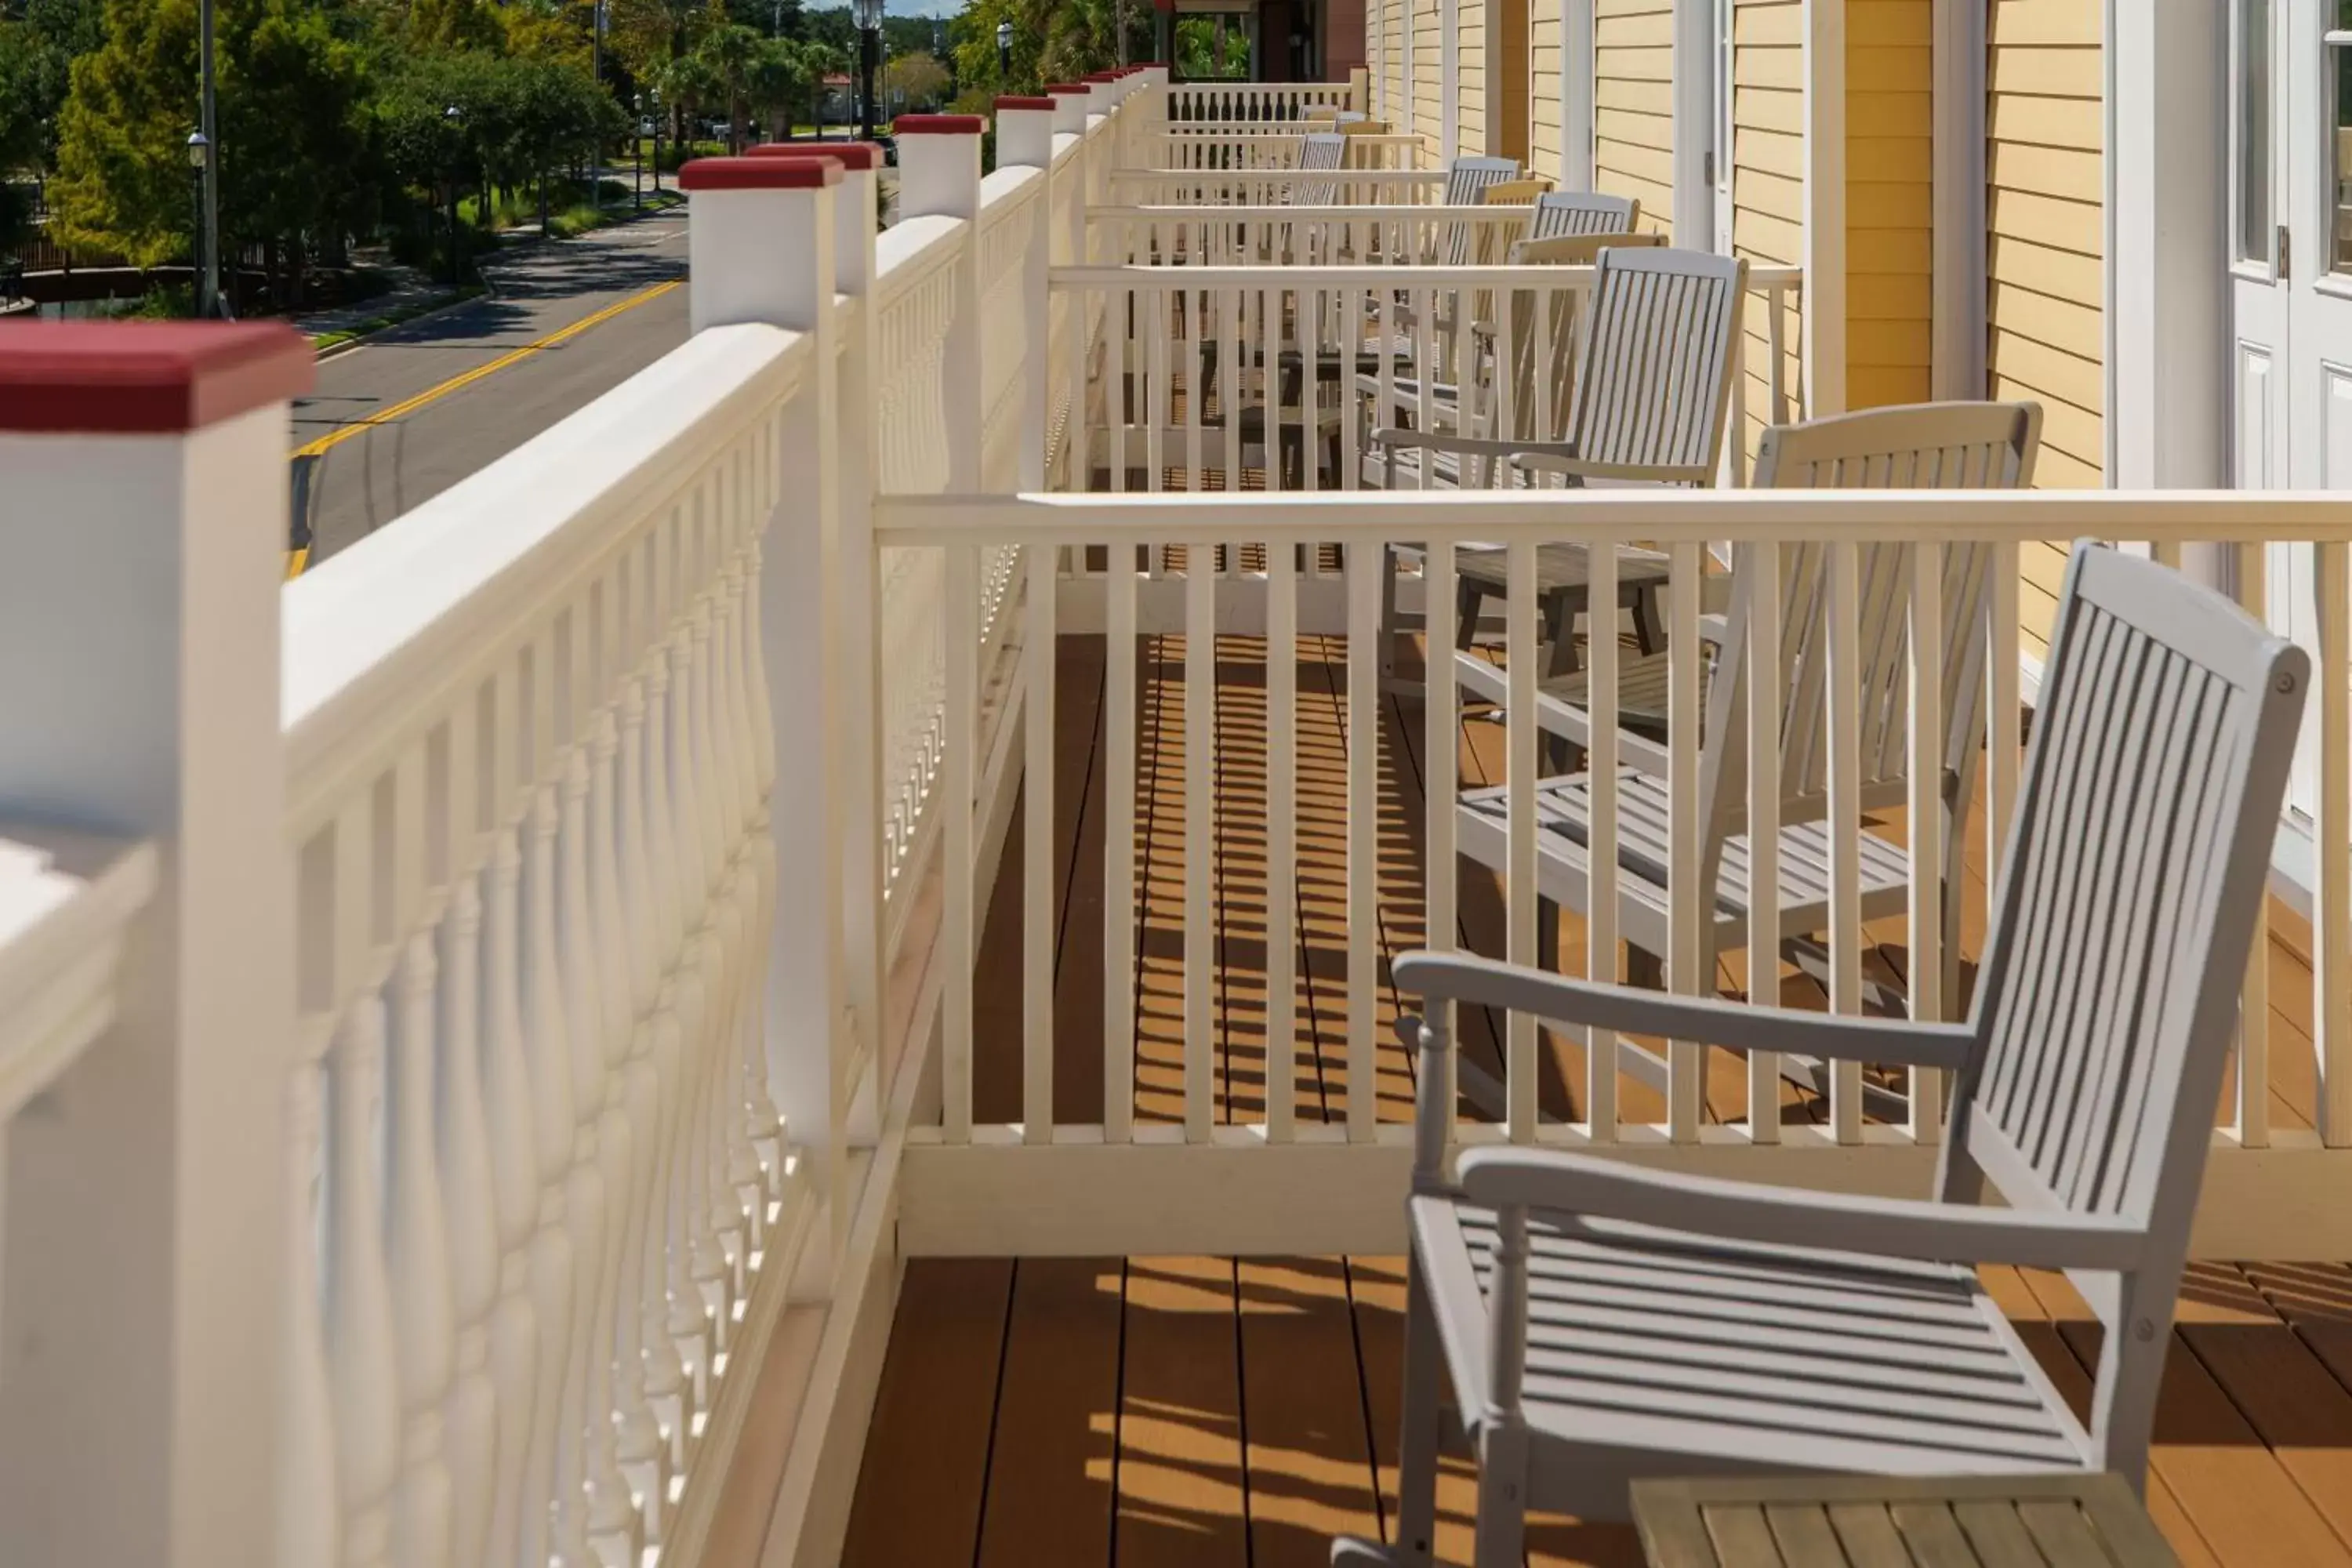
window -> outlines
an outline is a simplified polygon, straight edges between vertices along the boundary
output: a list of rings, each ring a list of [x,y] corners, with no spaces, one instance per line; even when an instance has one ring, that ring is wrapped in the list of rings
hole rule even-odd
[[[2273,56],[2272,0],[2237,0],[2234,9],[2234,127],[2236,142],[2233,173],[2237,259],[2267,267],[2274,264],[2275,223],[2273,215]]]

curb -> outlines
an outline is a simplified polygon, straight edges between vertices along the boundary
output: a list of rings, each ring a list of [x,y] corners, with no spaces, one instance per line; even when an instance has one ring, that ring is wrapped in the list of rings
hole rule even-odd
[[[376,337],[389,331],[445,314],[486,297],[488,289],[483,293],[451,300],[365,333],[349,338],[318,353],[316,358],[319,363],[326,363],[368,344]]]

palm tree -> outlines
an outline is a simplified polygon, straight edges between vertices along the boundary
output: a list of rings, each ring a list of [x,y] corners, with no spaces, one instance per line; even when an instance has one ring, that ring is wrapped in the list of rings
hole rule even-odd
[[[729,120],[729,152],[741,152],[744,100],[753,72],[763,47],[763,40],[750,27],[731,24],[716,27],[705,36],[696,53],[708,72],[713,90],[727,100]]]

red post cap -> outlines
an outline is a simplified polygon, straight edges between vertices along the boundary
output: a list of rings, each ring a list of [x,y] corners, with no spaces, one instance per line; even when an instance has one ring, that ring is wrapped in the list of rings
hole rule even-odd
[[[987,128],[982,116],[964,114],[900,115],[894,125],[898,135],[982,135]]]
[[[1060,96],[1080,96],[1088,94],[1091,89],[1083,84],[1064,82],[1050,84],[1045,89],[1046,94]]]
[[[307,393],[316,382],[316,354],[309,340],[280,322],[77,322],[24,323],[0,331],[0,433],[162,435],[189,433]]]
[[[1121,73],[1114,69],[1105,69],[1087,73],[1082,79],[1087,82],[1107,82],[1118,79]]]
[[[886,161],[883,150],[875,143],[853,142],[777,142],[761,143],[746,149],[744,156],[763,159],[830,159],[849,171],[868,171],[882,166]]]
[[[1049,96],[1000,96],[994,100],[994,110],[1000,113],[1008,110],[1052,110],[1055,106],[1054,99]]]
[[[843,171],[840,163],[828,157],[814,156],[793,159],[772,157],[719,157],[693,160],[681,167],[677,180],[680,188],[688,192],[706,191],[808,189],[838,184]]]

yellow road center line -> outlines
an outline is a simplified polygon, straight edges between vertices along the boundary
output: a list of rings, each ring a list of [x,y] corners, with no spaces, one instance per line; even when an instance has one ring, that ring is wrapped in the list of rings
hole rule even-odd
[[[446,396],[546,349],[553,348],[604,322],[681,287],[683,279],[672,279],[624,299],[567,326],[367,417],[345,424],[292,452],[292,458],[319,457],[344,441],[377,426],[394,423]]]

